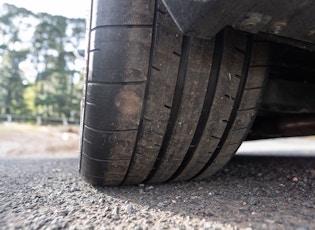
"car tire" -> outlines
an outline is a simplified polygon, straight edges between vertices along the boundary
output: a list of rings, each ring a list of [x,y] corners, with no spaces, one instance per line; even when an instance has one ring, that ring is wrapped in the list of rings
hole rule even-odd
[[[230,160],[248,133],[255,118],[266,82],[268,62],[268,44],[255,36],[226,27],[211,40],[189,37],[182,34],[172,19],[162,2],[143,0],[100,0],[92,2],[90,25],[89,23],[85,93],[83,101],[82,118],[80,173],[86,181],[96,185],[112,185],[167,182],[206,178],[218,171]]]

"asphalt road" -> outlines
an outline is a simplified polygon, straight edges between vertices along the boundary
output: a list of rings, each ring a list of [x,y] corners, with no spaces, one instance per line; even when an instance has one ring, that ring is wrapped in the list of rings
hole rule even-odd
[[[266,157],[238,156],[222,171],[210,179],[199,182],[189,182],[158,185],[146,185],[115,187],[93,187],[81,180],[78,174],[78,158],[14,159],[0,158],[0,229],[139,229],[294,229],[298,230],[315,229],[315,157]]]

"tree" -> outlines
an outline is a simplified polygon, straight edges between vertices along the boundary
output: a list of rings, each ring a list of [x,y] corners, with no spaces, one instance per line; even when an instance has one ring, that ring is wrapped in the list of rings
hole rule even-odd
[[[60,16],[53,16],[45,13],[35,14],[22,8],[18,8],[12,5],[4,4],[4,8],[0,14],[0,34],[3,38],[0,44],[0,50],[2,57],[0,60],[0,113],[29,113],[50,116],[64,116],[69,117],[71,113],[79,115],[82,86],[82,68],[77,64],[79,57],[79,50],[84,42],[85,30],[85,19],[70,19]],[[25,66],[28,71],[24,71],[20,66]]]
[[[25,112],[25,105],[23,97],[23,94],[25,87],[23,84],[23,74],[19,66],[21,62],[25,60],[29,52],[28,48],[24,47],[22,44],[23,42],[21,38],[20,29],[18,25],[21,21],[26,15],[32,15],[32,13],[24,9],[20,9],[6,4],[4,8],[0,17],[0,35],[2,38],[2,43],[0,43],[0,52],[1,56],[0,63],[0,74],[1,72],[0,81],[0,98],[3,100],[0,100],[0,113],[14,113]]]
[[[2,89],[2,96],[4,104],[2,106],[7,114],[14,113],[25,112],[26,107],[24,103],[24,96],[23,98],[25,86],[23,84],[22,76],[21,71],[19,68],[19,63],[26,58],[27,51],[14,51],[7,50],[4,54],[2,58],[2,68],[0,69],[1,73],[1,80],[0,85]]]
[[[36,103],[41,113],[48,116],[52,115],[69,117],[75,106],[78,111],[79,106],[73,98],[78,95],[74,95],[74,83],[73,78],[79,70],[71,67],[73,66],[77,58],[75,54],[76,50],[79,48],[80,42],[84,38],[85,24],[84,20],[70,20],[60,16],[53,16],[46,14],[40,14],[39,16],[40,22],[36,28],[34,35],[34,51],[36,54],[36,60],[38,68],[38,73],[36,81],[39,87],[38,88]]]

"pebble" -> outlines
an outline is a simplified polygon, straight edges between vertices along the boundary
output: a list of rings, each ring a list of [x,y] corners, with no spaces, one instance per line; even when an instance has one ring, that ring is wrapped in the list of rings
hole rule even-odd
[[[119,207],[117,206],[115,206],[112,212],[112,219],[116,220],[120,219],[119,212]]]
[[[299,226],[299,227],[294,228],[294,230],[309,230],[311,229],[307,227],[303,227]]]
[[[156,205],[160,208],[161,208],[165,206],[166,205],[162,202],[160,202]]]
[[[128,212],[126,213],[130,215],[134,213],[133,206],[131,204],[127,204],[125,207],[125,211]]]
[[[314,205],[309,202],[303,202],[302,205],[309,208],[315,208],[315,205]]]
[[[207,222],[205,223],[204,224],[204,228],[207,229],[211,229],[212,225],[211,223]]]

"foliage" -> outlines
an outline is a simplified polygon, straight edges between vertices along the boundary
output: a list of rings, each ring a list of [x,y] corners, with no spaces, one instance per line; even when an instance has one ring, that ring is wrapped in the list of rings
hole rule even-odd
[[[0,12],[0,114],[10,113],[19,114],[31,114],[36,115],[68,117],[74,114],[79,115],[82,83],[82,66],[78,63],[82,58],[79,54],[79,50],[83,47],[85,32],[85,19],[69,19],[62,16],[53,16],[45,13],[35,14],[25,9],[16,7],[8,4],[4,4]]]

